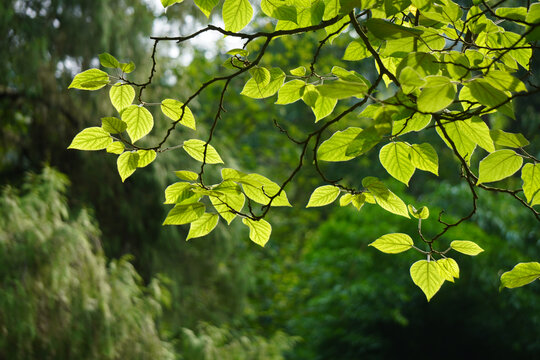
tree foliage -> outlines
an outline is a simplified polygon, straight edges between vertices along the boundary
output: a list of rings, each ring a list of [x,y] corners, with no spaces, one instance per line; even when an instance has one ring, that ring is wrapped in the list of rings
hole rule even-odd
[[[313,166],[322,185],[313,190],[307,207],[325,206],[339,198],[340,206],[364,207],[375,206],[399,216],[416,219],[418,234],[390,233],[375,240],[372,245],[383,252],[398,253],[412,249],[426,258],[415,261],[410,268],[411,279],[423,290],[429,302],[445,281],[459,278],[459,264],[449,255],[456,252],[475,256],[483,250],[471,239],[452,239],[448,231],[471,218],[477,212],[479,192],[504,193],[529,210],[530,215],[540,221],[540,214],[536,208],[540,182],[537,169],[539,161],[529,150],[529,142],[523,134],[506,132],[497,127],[501,118],[516,119],[515,100],[539,92],[530,72],[535,41],[540,40],[540,3],[529,4],[525,7],[506,7],[503,1],[475,1],[467,7],[449,0],[360,1],[340,0],[289,0],[277,3],[263,0],[256,10],[248,0],[225,0],[220,11],[225,27],[221,28],[211,24],[193,33],[182,36],[153,37],[152,66],[146,82],[136,82],[129,73],[136,73],[133,63],[120,61],[108,52],[100,55],[101,66],[112,70],[88,69],[75,76],[69,87],[84,90],[97,90],[109,85],[111,103],[118,114],[102,119],[102,128],[94,127],[81,130],[69,147],[84,150],[103,150],[118,155],[118,171],[123,182],[162,153],[182,149],[199,164],[176,171],[180,180],[165,189],[166,203],[175,204],[164,221],[165,225],[191,224],[188,238],[207,235],[222,217],[229,225],[238,216],[248,228],[250,239],[263,247],[269,239],[273,228],[265,219],[273,207],[291,206],[285,190],[303,168]],[[297,163],[285,179],[274,179],[228,167],[233,160],[221,157],[223,150],[210,144],[219,134],[219,123],[226,118],[227,92],[236,79],[246,82],[240,94],[253,99],[276,98],[275,106],[287,106],[300,100],[312,110],[315,128],[293,135],[286,123],[272,119],[278,131],[299,149]],[[429,235],[422,230],[422,222],[428,221],[429,208],[416,203],[407,204],[391,190],[392,185],[368,174],[351,182],[333,178],[325,169],[328,162],[348,162],[378,152],[380,164],[390,176],[407,185],[415,182],[422,171],[439,176],[440,156],[448,148],[459,166],[458,172],[470,190],[470,207],[458,220],[448,220],[442,211],[438,216],[439,229]],[[163,42],[183,43],[202,37],[210,31],[245,41],[242,48],[229,50],[223,68],[202,84],[188,98],[147,100],[145,90],[152,85],[157,65],[156,48]],[[269,48],[283,37],[291,37],[302,47],[302,35],[316,33],[320,38],[309,63],[298,63],[283,69],[272,63]],[[189,136],[201,120],[190,108],[192,102],[214,86],[220,86],[220,96],[205,139]],[[319,68],[324,51],[333,47],[336,41],[347,42],[343,57],[351,66],[333,66],[328,72]],[[156,144],[147,140],[158,118],[173,120]],[[194,1],[206,17],[217,7],[218,1]],[[208,166],[222,164],[221,179],[216,182],[207,172]],[[524,283],[506,274],[501,284],[510,288]],[[436,131],[441,141],[421,142],[422,134]],[[531,269],[531,281],[537,278],[535,267],[521,265],[514,273]],[[374,70],[363,74],[354,70],[366,62]],[[162,1],[164,8],[173,5],[185,1]],[[255,13],[260,21],[251,21]],[[186,131],[177,136],[179,127]]]

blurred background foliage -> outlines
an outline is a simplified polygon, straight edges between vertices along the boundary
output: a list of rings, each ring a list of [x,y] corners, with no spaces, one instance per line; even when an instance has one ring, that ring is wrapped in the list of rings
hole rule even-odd
[[[231,227],[220,225],[210,236],[186,242],[187,228],[160,226],[169,208],[163,205],[163,189],[175,180],[173,170],[198,165],[181,151],[168,152],[122,184],[116,170],[116,156],[65,150],[72,138],[83,127],[100,125],[100,117],[114,115],[106,91],[92,93],[66,90],[75,72],[98,66],[97,55],[103,51],[136,63],[135,80],[145,81],[150,69],[151,34],[186,34],[205,21],[188,1],[163,13],[158,1],[5,0],[0,10],[1,47],[0,68],[0,256],[0,359],[375,359],[453,357],[464,355],[498,358],[532,358],[540,352],[537,330],[540,325],[539,284],[498,293],[499,275],[519,261],[539,260],[539,225],[518,204],[505,197],[482,193],[478,214],[441,240],[472,239],[487,250],[476,258],[458,257],[462,274],[455,284],[447,283],[429,304],[409,278],[409,265],[418,258],[412,254],[384,255],[366,245],[388,232],[416,233],[416,223],[367,206],[360,212],[336,206],[303,210],[312,189],[322,184],[311,167],[306,167],[286,191],[295,207],[273,211],[269,217],[275,232],[264,250],[248,240],[246,230],[235,221]],[[234,81],[225,105],[227,112],[218,126],[214,144],[230,167],[261,173],[280,183],[298,162],[299,150],[272,124],[274,119],[297,138],[314,127],[312,112],[301,103],[276,107],[271,99],[255,101],[238,95],[246,78]],[[146,92],[147,100],[158,102],[166,97],[183,100],[212,75],[229,71],[222,67],[230,41],[218,38],[176,47],[173,43],[159,48],[155,85]],[[442,178],[417,173],[409,189],[390,180],[393,190],[413,205],[429,205],[433,217],[422,224],[427,234],[439,231],[435,218],[442,208],[448,217],[458,217],[470,208],[468,189],[459,183],[459,168],[448,150],[439,153]],[[262,65],[290,69],[310,63],[321,34],[310,34],[276,41]],[[179,128],[170,139],[171,146],[192,137],[204,139],[213,118],[221,88],[213,85],[190,105],[198,121],[198,132]],[[510,123],[493,115],[490,121],[506,131],[521,132],[532,142],[531,153],[539,155],[539,102],[524,100],[517,104],[520,120]],[[375,165],[378,148],[353,163],[324,165],[325,174],[356,187],[364,176],[388,177],[382,167]],[[374,69],[370,62],[344,63],[341,59],[349,37],[344,34],[322,52],[316,70],[327,73],[334,64],[356,70],[373,79]],[[157,141],[169,123],[155,108],[156,126],[148,141]],[[425,132],[418,141],[443,145],[435,132]],[[340,128],[359,123],[353,115],[340,121]],[[218,170],[211,170],[208,177],[218,179]],[[253,53],[261,45],[255,42],[249,46]]]

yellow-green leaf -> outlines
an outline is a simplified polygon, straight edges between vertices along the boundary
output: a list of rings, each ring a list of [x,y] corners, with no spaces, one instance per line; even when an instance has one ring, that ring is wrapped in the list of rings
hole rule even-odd
[[[209,18],[211,12],[214,8],[214,7],[218,5],[219,1],[220,0],[194,0],[194,2],[199,9],[204,13],[207,18]]]
[[[382,236],[373,242],[368,245],[372,246],[382,252],[390,254],[395,254],[403,252],[409,250],[413,245],[413,240],[409,235],[401,233],[394,233],[388,234]]]
[[[244,206],[245,200],[245,196],[241,191],[239,185],[230,180],[226,180],[213,189],[220,193],[219,195],[209,196],[211,203],[222,218],[226,220],[229,225],[236,216],[236,212],[240,212]]]
[[[122,120],[127,124],[127,132],[133,142],[135,142],[148,134],[152,130],[154,123],[152,114],[145,108],[141,106],[131,105],[124,109],[121,115]]]
[[[125,149],[125,145],[121,142],[120,141],[116,141],[107,146],[106,151],[109,153],[115,154],[119,155],[123,153]]]
[[[225,0],[223,6],[222,13],[222,17],[225,24],[225,29],[233,32],[237,32],[241,30],[250,22],[253,15],[253,9],[249,1],[250,0]]]
[[[201,203],[197,202],[198,203],[181,204],[177,204],[168,214],[166,218],[163,223],[163,225],[180,225],[189,223],[193,222],[198,219],[204,214],[205,210],[205,205]]]
[[[483,183],[498,181],[503,179],[512,175],[520,169],[523,163],[523,158],[517,154],[512,150],[504,149],[506,150],[499,150],[492,153],[485,157],[479,164],[479,175],[477,185]]]
[[[113,140],[108,132],[107,132],[100,127],[91,127],[83,130],[75,136],[68,148],[69,149],[73,149],[93,151],[105,149],[109,145],[113,142]]]
[[[128,106],[132,104],[135,96],[135,91],[131,85],[127,84],[123,84],[119,82],[119,83],[114,84],[111,88],[109,92],[110,99],[112,104],[119,113]]]
[[[305,82],[301,80],[296,79],[286,83],[279,89],[278,96],[276,103],[281,105],[293,103],[302,98],[306,84]]]
[[[362,184],[369,192],[374,198],[377,204],[384,209],[392,213],[409,218],[410,218],[406,204],[397,196],[386,187],[381,181],[374,177],[367,177],[362,180]]]
[[[103,67],[114,68],[118,68],[120,65],[119,61],[113,56],[111,54],[107,53],[103,53],[98,55],[101,64]]]
[[[279,68],[273,68],[269,70],[270,76],[269,82],[265,85],[258,84],[254,78],[249,79],[242,90],[241,94],[252,98],[259,99],[266,98],[271,96],[275,94],[282,86],[286,76],[284,72]]]
[[[141,168],[146,166],[153,162],[155,160],[156,156],[156,152],[153,150],[137,150],[137,153],[139,156],[137,167]]]
[[[409,157],[411,150],[410,146],[402,142],[392,142],[381,148],[379,155],[380,162],[390,175],[408,186],[409,181],[413,174],[414,174],[415,168]]]
[[[116,134],[124,132],[127,128],[127,124],[123,121],[115,117],[105,117],[101,119],[102,121],[102,129],[111,134]]]
[[[472,256],[475,256],[484,251],[479,245],[474,242],[466,240],[455,240],[450,243],[450,247],[455,250],[461,253]]]
[[[208,144],[204,141],[197,139],[192,139],[184,141],[183,146],[184,150],[193,158],[198,161],[207,163],[211,164],[224,163],[216,150],[212,145]],[[206,146],[206,154],[205,151],[205,144]]]
[[[520,148],[529,145],[529,141],[520,133],[509,133],[501,130],[495,129],[497,130],[490,130],[490,135],[493,141],[498,145],[515,148]]]
[[[501,289],[505,287],[510,288],[514,288],[523,286],[532,282],[540,277],[540,262],[529,262],[527,263],[519,263],[511,270],[502,274],[501,279]]]
[[[340,193],[340,189],[338,187],[331,185],[325,185],[319,187],[315,189],[311,195],[306,207],[318,207],[327,205],[331,203],[336,200]]]
[[[220,217],[216,214],[205,213],[199,218],[191,223],[189,232],[186,238],[186,241],[190,239],[204,236],[210,233],[217,225]]]
[[[411,161],[414,167],[424,171],[428,171],[438,176],[438,156],[434,148],[428,143],[424,143],[422,144],[413,144],[411,148],[410,155]]]
[[[408,205],[408,209],[410,213],[414,218],[421,219],[427,219],[429,216],[429,211],[428,207],[424,206],[423,205],[420,209],[416,209],[413,205]]]
[[[165,190],[165,200],[164,204],[174,204],[184,199],[183,194],[192,188],[192,185],[186,182],[178,182],[168,186]],[[188,194],[189,196],[192,194]]]
[[[263,219],[257,221],[247,218],[243,218],[242,222],[249,227],[249,236],[251,240],[262,247],[264,247],[270,237],[272,229],[271,225]]]
[[[182,170],[178,171],[175,171],[175,175],[179,178],[183,180],[190,181],[196,181],[198,178],[198,174],[191,171]]]
[[[442,277],[446,280],[452,282],[454,282],[454,278],[459,278],[459,267],[457,263],[454,259],[450,258],[444,258],[439,260],[438,259],[437,263],[439,266],[439,270]]]
[[[418,109],[423,112],[437,112],[442,110],[449,106],[454,100],[456,93],[456,85],[451,82],[449,78],[442,76],[435,75],[425,77],[426,83],[422,89],[417,101]]]
[[[182,125],[195,130],[196,128],[196,122],[193,114],[188,106],[184,106],[182,102],[172,99],[164,99],[161,104],[161,109],[164,114],[171,119],[175,121],[179,121]]]
[[[318,160],[335,162],[340,161],[347,161],[352,159],[356,156],[348,156],[346,153],[348,147],[362,130],[361,128],[355,127],[351,127],[341,131],[337,131],[327,140],[320,145],[317,151]]]
[[[416,262],[411,266],[410,270],[410,274],[413,281],[424,293],[426,297],[428,302],[439,290],[444,282],[444,278],[440,275],[439,266],[435,261],[420,260]]]
[[[123,182],[130,176],[134,173],[137,168],[139,157],[138,153],[132,152],[124,152],[118,157],[117,162],[117,168],[120,176]]]
[[[75,88],[85,90],[96,90],[101,88],[108,84],[109,84],[109,77],[107,73],[98,69],[90,69],[76,75],[71,83],[68,88]]]
[[[523,181],[523,191],[525,196],[527,200],[530,204],[532,206],[540,204],[540,164],[527,163],[522,169],[521,173],[521,177]]]

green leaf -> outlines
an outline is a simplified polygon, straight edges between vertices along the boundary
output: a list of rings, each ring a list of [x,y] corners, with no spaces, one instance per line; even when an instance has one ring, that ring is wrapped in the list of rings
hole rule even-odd
[[[230,180],[242,184],[245,195],[252,200],[260,204],[265,205],[269,203],[271,197],[275,196],[279,192],[281,188],[278,184],[259,174],[245,174],[234,169],[224,168],[222,171],[222,176],[224,180]],[[272,202],[272,206],[292,206],[289,202],[285,191],[281,191],[279,196],[276,197]]]
[[[362,194],[356,194],[352,196],[352,200],[351,202],[353,205],[357,210],[361,210],[365,202],[369,202],[367,201],[367,197],[365,193],[360,193]],[[373,198],[373,203],[375,203],[375,201]]]
[[[345,206],[351,203],[352,201],[353,195],[349,193],[347,193],[340,197],[339,203],[341,207]]]
[[[175,175],[179,178],[183,180],[190,181],[196,181],[198,178],[198,174],[191,171],[182,170],[178,171],[175,171]]]
[[[424,293],[426,297],[428,302],[439,290],[444,282],[444,278],[440,274],[439,268],[438,264],[434,261],[429,262],[425,260],[421,260],[416,262],[411,266],[410,270],[410,274],[413,281]]]
[[[241,30],[250,22],[253,15],[253,9],[249,1],[250,0],[225,0],[223,5],[222,14],[223,20],[225,24],[225,30],[234,32],[238,32]]]
[[[249,227],[249,236],[251,240],[262,247],[267,243],[270,237],[272,229],[271,225],[265,220],[261,219],[257,221],[247,218],[243,218],[242,222]]]
[[[120,63],[120,69],[125,73],[131,73],[135,68],[135,64],[131,61],[128,63]]]
[[[85,90],[96,90],[101,88],[110,83],[108,74],[98,69],[90,69],[76,75],[71,83],[68,88],[75,88]]]
[[[396,70],[396,74],[401,77],[401,72],[408,67],[412,68],[421,78],[431,75],[438,75],[440,68],[439,60],[433,55],[429,53],[425,52],[413,52],[407,54],[399,64]]]
[[[177,204],[168,214],[166,218],[163,223],[163,225],[181,225],[193,222],[202,217],[205,212],[205,205],[201,203],[197,202],[198,203],[181,204]]]
[[[117,162],[117,168],[120,176],[123,182],[130,176],[134,173],[137,168],[139,157],[138,153],[132,152],[124,152],[118,157]]]
[[[186,241],[190,239],[204,236],[210,233],[217,225],[220,217],[216,214],[205,213],[199,218],[191,223],[189,232],[187,236]]]
[[[367,58],[371,56],[371,54],[368,50],[363,41],[355,40],[356,41],[351,41],[345,50],[344,57],[343,55],[343,60],[350,61],[358,61]]]
[[[505,149],[496,151],[490,154],[480,161],[479,168],[479,175],[477,185],[483,183],[498,181],[503,179],[512,175],[520,169],[523,163],[523,158],[517,154],[512,150]]]
[[[329,204],[336,200],[340,193],[340,189],[338,187],[331,185],[324,185],[326,186],[321,186],[315,189],[311,195],[306,207],[315,207],[324,206]]]
[[[443,55],[443,60],[446,64],[446,69],[451,78],[458,79],[469,78],[471,73],[470,69],[471,67],[470,63],[466,55],[462,53],[456,51],[452,51]]]
[[[457,121],[456,126],[461,135],[466,137],[476,144],[484,149],[489,152],[496,151],[491,137],[489,128],[483,120],[477,116],[461,121]]]
[[[510,288],[514,288],[523,286],[528,284],[539,278],[540,278],[540,263],[536,262],[529,262],[527,263],[519,263],[511,270],[502,274],[501,279],[501,289],[505,287]]]
[[[527,8],[525,7],[500,7],[495,10],[495,13],[497,16],[509,18],[513,20],[525,21],[527,14]]]
[[[194,2],[198,8],[202,11],[207,18],[209,18],[212,10],[214,9],[214,7],[218,5],[219,1],[220,0],[194,0]]]
[[[113,141],[109,133],[104,130],[100,127],[91,127],[83,130],[77,134],[71,143],[68,147],[68,149],[88,150],[90,151],[101,150],[107,148]]]
[[[394,120],[393,125],[392,131],[392,135],[403,135],[407,133],[412,131],[416,131],[416,132],[420,131],[430,124],[432,116],[428,114],[422,114],[417,112],[410,118],[399,120]]]
[[[127,124],[123,121],[115,117],[105,117],[101,119],[102,121],[102,129],[107,132],[111,134],[116,134],[124,132],[127,128]]]
[[[290,21],[296,23],[297,21],[297,9],[292,5],[287,4],[285,1],[273,0],[261,0],[261,10],[268,16],[279,20],[283,20]]]
[[[413,144],[411,148],[410,154],[411,162],[414,167],[424,171],[428,171],[438,176],[438,157],[437,153],[433,147],[428,143],[424,143],[422,144]]]
[[[362,130],[361,128],[355,127],[350,127],[342,131],[337,131],[327,140],[320,145],[317,151],[318,160],[323,161],[332,161],[330,162],[347,161],[352,159],[356,156],[350,156],[346,155],[347,148]]]
[[[230,180],[226,180],[213,189],[221,193],[218,195],[209,196],[211,203],[222,218],[226,220],[229,225],[236,216],[236,212],[241,212],[245,202],[245,197],[241,190],[239,185]]]
[[[193,158],[198,161],[207,163],[208,164],[224,163],[216,150],[212,145],[208,144],[204,141],[197,139],[191,139],[184,141],[183,146],[184,150]],[[205,152],[205,144],[206,146],[206,155]]]
[[[112,104],[118,112],[120,112],[127,107],[132,104],[135,97],[135,91],[131,85],[125,84],[118,82],[112,86],[109,92],[110,99]]]
[[[509,147],[518,148],[524,147],[530,144],[528,140],[520,133],[511,133],[505,132],[501,130],[490,130],[490,135],[493,141],[498,145]]]
[[[165,190],[165,200],[164,204],[174,204],[184,199],[183,195],[187,192],[189,192],[192,187],[192,185],[186,182],[178,182],[168,186]],[[191,196],[191,192],[189,195]]]
[[[459,278],[459,267],[457,263],[454,259],[450,258],[444,258],[436,261],[439,266],[439,271],[441,276],[446,280],[452,282],[454,282],[454,278]]]
[[[327,97],[322,95],[317,97],[315,104],[311,108],[315,116],[315,122],[319,121],[332,113],[337,103],[337,99]]]
[[[415,168],[409,157],[411,150],[410,146],[402,142],[392,142],[381,148],[379,155],[380,162],[390,175],[408,186],[409,181],[413,174],[414,174]]]
[[[127,132],[133,142],[135,142],[148,134],[152,130],[154,123],[152,115],[147,109],[141,106],[131,105],[124,109],[121,115],[122,120],[127,124]]]
[[[184,1],[185,0],[161,0],[162,6],[165,8],[172,5],[176,3],[180,3]]]
[[[481,104],[491,108],[495,108],[502,113],[514,119],[515,117],[511,102],[508,102],[509,96],[504,92],[494,87],[486,79],[476,79],[464,85],[469,89],[472,96]]]
[[[469,165],[473,153],[477,145],[470,139],[464,135],[464,131],[461,126],[462,121],[453,121],[451,122],[443,123],[442,125],[448,135],[456,147],[459,153],[466,161]],[[451,150],[452,148],[451,144],[447,140],[438,124],[435,129],[439,135],[447,145]]]
[[[282,86],[286,76],[284,72],[279,68],[273,68],[269,70],[270,74],[270,80],[267,85],[264,86],[260,85],[252,78],[247,81],[241,93],[241,94],[252,98],[259,99],[266,98],[271,96],[275,94]]]
[[[417,37],[421,35],[424,31],[398,25],[382,19],[372,18],[365,21],[365,25],[372,34],[376,37],[383,40],[395,39],[399,39],[407,37]]]
[[[527,91],[527,89],[523,82],[518,79],[507,72],[498,70],[492,70],[486,74],[485,78],[489,84],[499,90],[503,91],[509,91],[518,92]]]
[[[154,161],[156,157],[156,152],[153,150],[137,150],[137,153],[139,156],[137,167],[140,168],[145,167]]]
[[[344,81],[340,79],[332,82],[328,82],[324,84],[316,87],[321,95],[328,98],[337,99],[343,99],[347,98],[352,97],[362,98],[366,93],[368,88],[366,84],[362,82],[350,81]]]
[[[306,87],[306,83],[301,80],[296,79],[286,83],[279,89],[278,98],[275,104],[280,104],[280,105],[293,103],[302,98],[302,96]]]
[[[449,106],[454,100],[456,93],[456,86],[447,77],[434,75],[425,77],[426,83],[422,89],[417,101],[418,109],[423,112],[437,112],[442,110]]]
[[[249,72],[252,76],[253,80],[254,79],[258,86],[263,87],[265,87],[270,81],[270,74],[269,70],[264,67],[259,67],[257,66],[250,69]]]
[[[450,243],[450,247],[455,250],[461,253],[472,256],[475,256],[484,251],[481,247],[474,242],[466,240],[455,240]]]
[[[412,239],[409,235],[401,233],[394,233],[388,234],[382,236],[367,246],[372,246],[382,252],[390,254],[395,254],[403,252],[408,250],[414,245]]]
[[[119,155],[123,153],[125,149],[125,147],[123,143],[119,141],[116,141],[107,146],[106,151],[109,153],[115,154]]]
[[[306,68],[303,66],[299,66],[301,67],[298,67],[289,71],[292,75],[297,76],[304,76],[306,73]]]
[[[347,156],[351,156],[355,157],[364,154],[380,142],[382,138],[380,133],[377,130],[376,126],[371,126],[359,133],[350,143],[347,147],[345,153]]]
[[[408,205],[408,209],[410,213],[414,218],[421,219],[427,219],[429,216],[429,211],[428,207],[424,206],[423,205],[420,209],[416,209],[413,205]]]
[[[369,192],[374,198],[377,204],[382,208],[392,213],[409,218],[408,210],[406,204],[398,197],[392,192],[378,179],[374,177],[367,177],[362,180],[362,184]]]
[[[196,130],[196,122],[193,114],[188,106],[179,101],[172,99],[164,99],[161,104],[161,109],[164,115],[175,121],[179,121],[180,119],[180,124],[189,128]]]
[[[536,164],[527,163],[522,169],[521,173],[521,177],[523,181],[523,191],[525,196],[527,200],[530,204],[532,206],[540,204],[540,164],[536,163]]]
[[[399,77],[399,81],[403,90],[404,94],[409,94],[413,92],[417,89],[425,85],[426,81],[420,77],[420,76],[412,67],[406,66],[400,73]]]
[[[117,68],[121,67],[119,62],[115,57],[108,53],[103,53],[99,55],[99,59],[101,64],[103,67],[112,68]]]

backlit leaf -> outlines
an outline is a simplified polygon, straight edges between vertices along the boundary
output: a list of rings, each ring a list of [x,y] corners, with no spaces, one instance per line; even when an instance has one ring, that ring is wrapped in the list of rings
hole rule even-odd
[[[382,236],[373,242],[368,245],[372,246],[382,252],[390,254],[395,254],[403,252],[409,250],[413,245],[413,240],[409,235],[401,233],[394,233],[388,234]]]
[[[527,200],[531,206],[540,204],[540,164],[527,163],[522,169],[521,173],[521,177],[523,181],[523,191],[525,196]]]
[[[178,204],[172,209],[171,209],[163,223],[163,225],[181,225],[193,222],[202,217],[205,211],[205,205],[201,203],[197,202],[196,203],[182,204]]]
[[[452,282],[454,282],[454,278],[459,278],[459,267],[457,263],[454,259],[450,258],[444,258],[436,261],[439,266],[439,271],[441,276],[446,280]]]
[[[107,148],[113,141],[113,140],[109,133],[104,130],[100,127],[91,127],[83,130],[75,136],[68,148],[69,149],[87,150],[90,151],[101,150]]]
[[[264,86],[259,84],[252,78],[248,80],[242,90],[241,94],[252,98],[259,99],[266,98],[271,96],[275,94],[282,86],[285,79],[285,73],[279,68],[273,68],[269,70],[270,74],[270,81]]]
[[[105,72],[98,69],[90,69],[76,75],[71,83],[68,88],[75,88],[85,90],[96,90],[101,88],[108,84],[109,84],[109,75]]]
[[[523,158],[517,154],[512,150],[499,150],[492,153],[485,157],[479,164],[479,175],[477,184],[498,181],[503,179],[512,175],[520,169],[523,163]]]
[[[526,263],[519,263],[511,270],[502,274],[501,279],[501,289],[505,287],[510,288],[514,288],[523,286],[532,282],[540,277],[540,263],[536,262],[530,262]]]
[[[428,171],[438,176],[438,156],[434,148],[428,143],[424,143],[422,144],[413,144],[410,151],[410,158],[413,166],[419,169],[424,171]]]
[[[428,301],[438,292],[444,282],[444,278],[440,274],[439,268],[438,264],[434,261],[429,262],[425,260],[421,260],[416,262],[411,266],[410,270],[410,274],[413,281],[424,293]]]
[[[216,214],[206,213],[199,218],[191,223],[189,232],[186,238],[186,241],[190,239],[204,236],[210,233],[217,225],[220,217]]]
[[[127,84],[123,84],[119,82],[119,83],[114,84],[111,88],[109,92],[110,99],[112,104],[119,113],[128,106],[132,104],[135,96],[135,91],[132,86]]]
[[[253,9],[249,1],[250,0],[225,0],[223,6],[222,14],[223,20],[225,24],[225,29],[233,32],[237,32],[241,30],[250,22],[253,15]]]
[[[331,185],[325,185],[319,187],[315,189],[311,195],[306,207],[315,207],[324,206],[329,204],[336,200],[340,193],[340,189],[338,187]]]
[[[124,132],[127,128],[127,124],[123,121],[117,118],[113,117],[106,117],[101,119],[102,121],[102,129],[111,134],[116,134]]]
[[[455,250],[461,253],[472,256],[475,256],[484,251],[481,247],[474,242],[466,240],[455,240],[450,243],[450,247]]]
[[[137,167],[141,168],[145,167],[154,161],[156,157],[156,152],[153,150],[137,150],[137,153],[139,156]]]
[[[192,139],[184,141],[183,146],[184,150],[193,158],[198,161],[207,163],[211,164],[224,163],[216,150],[212,145],[208,144],[204,141],[197,139]]]
[[[196,129],[196,122],[193,114],[189,107],[184,105],[182,102],[172,99],[164,99],[161,104],[161,109],[164,114],[172,120],[177,121],[181,118],[180,123],[185,126],[194,130]]]
[[[138,153],[132,152],[124,152],[118,157],[117,162],[117,168],[120,176],[123,182],[130,176],[134,173],[137,168],[139,157]]]
[[[391,176],[408,185],[410,179],[416,170],[409,157],[411,150],[410,146],[402,142],[391,142],[380,149],[379,158],[381,163]]]
[[[262,247],[267,243],[270,237],[272,229],[271,225],[266,221],[262,219],[257,221],[247,218],[243,218],[242,222],[249,227],[249,236],[251,240]]]
[[[152,130],[154,123],[152,115],[147,109],[141,106],[131,105],[124,109],[121,115],[121,119],[127,124],[127,132],[133,142],[135,142],[140,139],[146,135]]]

